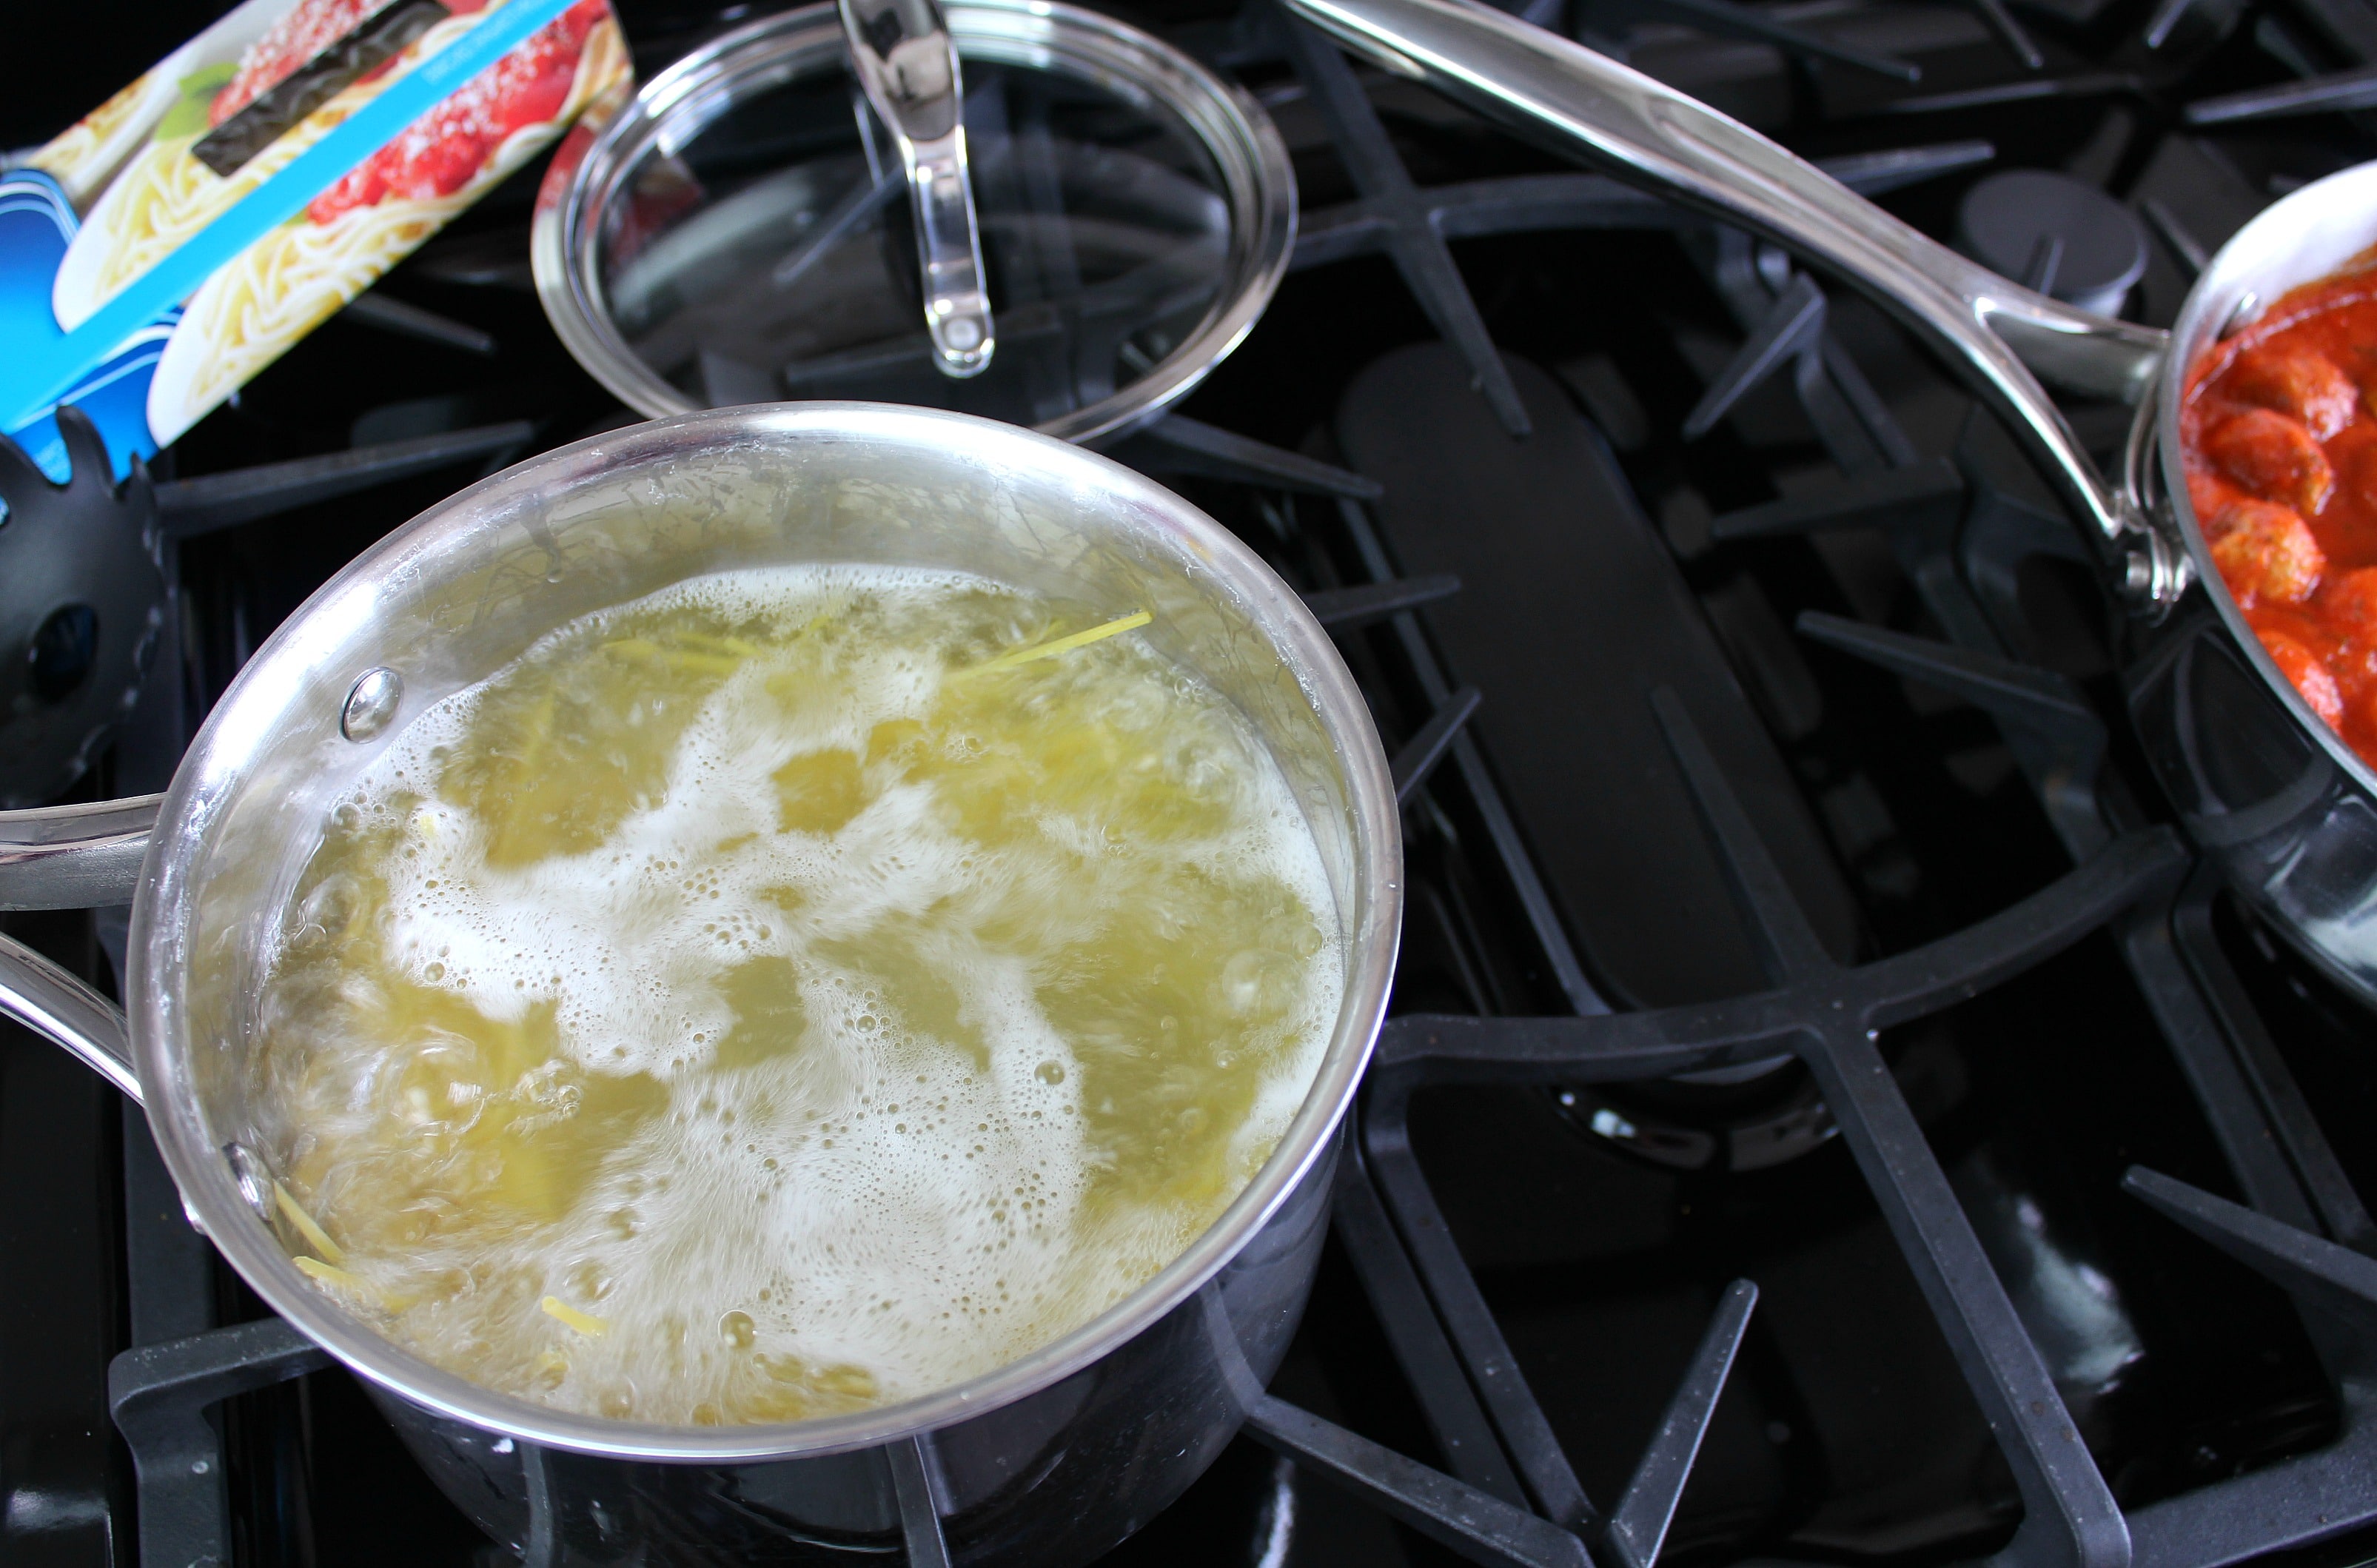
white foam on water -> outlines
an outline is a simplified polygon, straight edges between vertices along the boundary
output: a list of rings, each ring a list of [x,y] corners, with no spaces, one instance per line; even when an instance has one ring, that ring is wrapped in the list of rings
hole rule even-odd
[[[455,992],[497,1021],[552,1006],[563,1052],[590,1073],[650,1073],[673,1095],[557,1225],[523,1229],[496,1263],[611,1322],[609,1334],[572,1344],[562,1402],[599,1409],[626,1388],[642,1418],[687,1418],[658,1382],[700,1387],[735,1350],[716,1329],[721,1303],[749,1313],[758,1343],[816,1366],[850,1363],[874,1373],[886,1398],[917,1394],[983,1372],[1094,1316],[1177,1254],[1210,1218],[1148,1206],[1083,1211],[1099,1157],[1086,1137],[1073,1051],[1037,1004],[1027,965],[972,933],[1021,890],[1034,905],[1065,904],[1063,858],[989,850],[948,828],[933,785],[870,776],[866,806],[832,834],[780,832],[774,772],[791,752],[838,747],[863,756],[877,724],[929,712],[944,678],[936,661],[911,647],[846,648],[834,696],[786,713],[766,688],[771,661],[752,657],[710,696],[675,747],[663,793],[631,814],[596,848],[507,869],[486,864],[486,825],[423,787],[469,730],[484,688],[439,702],[384,752],[352,800],[369,818],[411,803],[389,873],[388,958],[412,982]],[[1296,972],[1302,994],[1232,1148],[1244,1175],[1272,1147],[1304,1097],[1334,1022],[1344,982],[1334,904],[1316,848],[1277,767],[1233,713],[1236,755],[1204,754],[1194,784],[1233,798],[1229,830],[1170,851],[1217,871],[1273,877],[1298,895],[1320,927],[1320,950]],[[869,594],[928,600],[992,587],[963,574],[842,566],[778,569],[701,579],[591,619],[596,636],[604,623],[679,605],[798,624]],[[868,977],[836,962],[832,946],[892,924],[915,931],[919,957],[950,988],[989,1059],[914,1027]],[[711,1070],[712,1052],[737,1023],[721,979],[726,967],[764,957],[794,964],[806,1019],[805,1044],[744,1068]],[[519,1301],[466,1295],[409,1314],[402,1332],[435,1360],[553,1325],[520,1323]],[[1096,848],[1097,823],[1042,821],[1048,839]],[[1171,688],[1128,699],[1177,706],[1184,677],[1142,649]],[[1224,983],[1280,984],[1257,967]],[[587,637],[583,621],[547,640]]]

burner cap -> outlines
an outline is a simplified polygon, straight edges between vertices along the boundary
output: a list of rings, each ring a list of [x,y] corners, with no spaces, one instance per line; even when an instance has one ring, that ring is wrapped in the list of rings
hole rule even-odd
[[[962,381],[942,374],[922,317],[916,247],[899,157],[850,80],[842,28],[830,3],[782,13],[723,36],[655,78],[601,132],[572,133],[540,194],[533,251],[539,291],[563,341],[608,389],[647,415],[789,398],[852,399],[947,406],[1082,441],[1129,430],[1185,394],[1248,329],[1284,272],[1293,228],[1294,186],[1284,145],[1257,104],[1165,42],[1057,0],[953,0],[943,8],[964,72],[963,121],[998,347],[985,372]]]
[[[2117,314],[2127,293],[2144,273],[2147,257],[2146,239],[2134,215],[2094,185],[2050,171],[2019,170],[1992,174],[1976,183],[1960,204],[1955,231],[1956,248],[1990,269],[2018,281],[2029,281],[2035,266],[2043,260],[2042,241],[2055,241],[2052,270],[2044,292],[2070,304],[2104,314]]]

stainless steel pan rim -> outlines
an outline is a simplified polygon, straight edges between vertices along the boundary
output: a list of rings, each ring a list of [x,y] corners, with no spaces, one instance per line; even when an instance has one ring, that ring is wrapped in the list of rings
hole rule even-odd
[[[1296,186],[1285,146],[1260,105],[1169,45],[1103,15],[1055,0],[956,0],[943,8],[950,33],[965,57],[1073,73],[1129,96],[1151,96],[1191,127],[1214,161],[1230,209],[1231,251],[1221,291],[1200,326],[1144,376],[1107,396],[1036,427],[1044,434],[1083,444],[1113,440],[1150,422],[1187,395],[1240,343],[1267,306],[1288,266],[1296,221]],[[845,45],[835,3],[827,1],[740,26],[672,65],[633,96],[589,110],[590,123],[609,112],[609,122],[589,139],[582,126],[556,156],[539,195],[532,233],[532,269],[540,300],[564,345],[607,389],[648,417],[689,413],[700,406],[651,370],[629,347],[614,322],[600,278],[597,251],[601,221],[648,149],[672,150],[750,91],[843,59]]]
[[[1322,628],[1257,555],[1201,513],[1120,464],[1056,439],[962,414],[880,404],[805,402],[706,411],[581,440],[481,482],[405,524],[335,576],[263,645],[212,712],[165,796],[133,906],[127,985],[133,1057],[152,1129],[192,1215],[267,1303],[350,1367],[403,1398],[478,1427],[578,1453],[649,1460],[726,1462],[845,1452],[941,1428],[1031,1394],[1087,1368],[1177,1307],[1230,1260],[1327,1151],[1360,1079],[1382,1018],[1400,931],[1401,846],[1393,788],[1365,701]],[[1101,1317],[1028,1356],[975,1380],[895,1406],[789,1425],[703,1428],[627,1422],[571,1414],[487,1391],[399,1349],[309,1283],[248,1204],[197,1104],[176,979],[185,961],[196,855],[275,717],[292,700],[314,650],[351,616],[363,616],[381,582],[405,578],[438,542],[550,483],[711,444],[803,435],[926,443],[995,465],[1018,462],[1078,476],[1081,490],[1151,509],[1211,569],[1217,584],[1261,614],[1334,746],[1354,821],[1349,888],[1368,903],[1345,911],[1345,1000],[1312,1087],[1272,1155],[1225,1213],[1176,1261]]]
[[[2186,485],[2178,425],[2190,369],[2205,350],[2248,323],[2253,312],[2295,287],[2331,276],[2377,242],[2377,162],[2353,166],[2304,186],[2268,207],[2229,238],[2199,275],[2170,333],[2170,344],[2132,440],[2133,449],[2151,435],[2154,451],[2132,454],[2132,473],[2158,465],[2161,495],[2154,498],[2170,518],[2218,616],[2254,668],[2332,762],[2364,789],[2377,795],[2377,772],[2309,704],[2270,655],[2219,578]]]

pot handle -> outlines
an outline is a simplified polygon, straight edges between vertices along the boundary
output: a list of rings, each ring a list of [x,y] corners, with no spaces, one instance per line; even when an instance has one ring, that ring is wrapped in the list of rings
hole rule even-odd
[[[90,907],[126,903],[132,896],[162,796],[154,795],[97,803],[0,813],[0,910]],[[0,935],[0,1011],[66,1048],[137,1103],[141,1098],[125,1015],[119,1008],[75,976],[14,940]]]
[[[1294,13],[1381,67],[1431,86],[1490,119],[1829,264],[1935,345],[1971,389],[2007,415],[2063,497],[2085,517],[2115,559],[2122,590],[2134,604],[2160,608],[2177,600],[2190,576],[2183,546],[2153,528],[2128,486],[2107,482],[2032,373],[2076,392],[2139,403],[2157,373],[2168,335],[2077,309],[2001,278],[1889,215],[1757,132],[1641,73],[1538,27],[1471,0],[1284,0]]]

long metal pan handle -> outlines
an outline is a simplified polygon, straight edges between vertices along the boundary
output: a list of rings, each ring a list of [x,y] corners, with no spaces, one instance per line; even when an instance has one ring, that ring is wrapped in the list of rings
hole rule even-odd
[[[14,910],[103,906],[130,901],[162,796],[149,796],[35,810],[0,811],[0,909]],[[141,1098],[124,1013],[118,1007],[71,974],[12,939],[0,935],[0,1011],[66,1048],[136,1102]]]
[[[2171,545],[2147,530],[2134,498],[2100,473],[2032,372],[2072,391],[2139,402],[2150,386],[2167,344],[2165,333],[2076,309],[1997,276],[1892,217],[1757,132],[1646,76],[1514,17],[1468,0],[1284,0],[1291,11],[1383,68],[1427,83],[1491,119],[1642,185],[1755,231],[1836,269],[1936,345],[1972,389],[2008,416],[2066,497],[2123,558],[2124,588],[2145,601],[2173,594],[2180,563],[2167,558]]]

